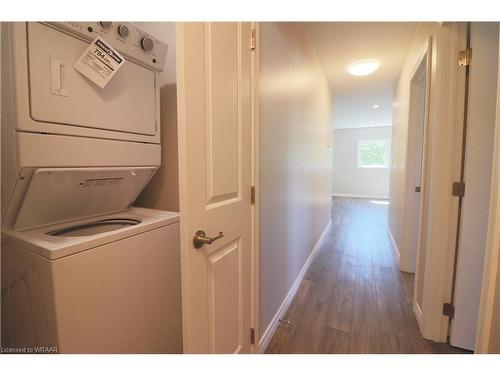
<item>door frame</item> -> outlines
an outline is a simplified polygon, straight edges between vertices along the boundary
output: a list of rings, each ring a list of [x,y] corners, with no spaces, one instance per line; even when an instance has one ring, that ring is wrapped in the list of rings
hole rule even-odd
[[[423,266],[419,264],[420,254],[422,250],[423,232],[423,228],[426,223],[427,211],[425,210],[426,206],[427,190],[428,183],[427,172],[428,144],[430,103],[432,58],[432,36],[429,36],[422,47],[412,71],[410,85],[409,128],[416,125],[418,118],[417,108],[412,107],[412,100],[416,89],[412,84],[420,78],[421,70],[425,68],[425,81],[424,114],[422,144],[421,169],[419,206],[417,237],[416,268],[414,283],[414,288],[412,302],[412,307],[418,323],[420,327],[422,323],[422,310],[416,300],[416,294],[419,278],[419,276],[426,277],[419,274],[419,269]],[[415,171],[413,169],[411,175],[414,176]],[[406,234],[411,229],[407,227]],[[405,223],[408,223],[408,219],[405,219]]]
[[[260,224],[259,219],[260,212],[259,195],[260,191],[259,178],[260,168],[259,170],[260,140],[260,117],[259,113],[260,104],[259,95],[260,49],[260,26],[259,22],[251,22],[252,30],[255,30],[255,49],[253,50],[251,67],[252,73],[252,95],[253,99],[252,118],[252,185],[255,190],[255,202],[252,206],[252,222],[251,235],[252,239],[251,282],[251,326],[254,330],[254,343],[251,347],[252,354],[259,353],[260,333],[260,247],[259,234]]]
[[[490,339],[493,322],[494,309],[495,303],[495,295],[499,286],[497,284],[500,274],[499,264],[500,250],[500,209],[500,79],[497,80],[497,96],[493,164],[490,200],[487,238],[484,263],[480,305],[477,329],[475,353],[490,353]],[[498,77],[500,78],[500,47],[499,52]]]

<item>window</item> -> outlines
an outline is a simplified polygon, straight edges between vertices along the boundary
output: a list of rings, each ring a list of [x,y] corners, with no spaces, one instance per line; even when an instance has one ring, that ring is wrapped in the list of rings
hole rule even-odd
[[[387,168],[390,155],[390,140],[359,140],[358,143],[358,168]]]

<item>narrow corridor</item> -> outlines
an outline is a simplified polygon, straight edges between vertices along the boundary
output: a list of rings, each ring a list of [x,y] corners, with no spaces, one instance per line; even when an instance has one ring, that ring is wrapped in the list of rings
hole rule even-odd
[[[267,349],[266,353],[463,353],[461,349],[423,339],[412,311],[411,298],[413,286],[413,274],[399,272],[397,260],[387,234],[387,201],[334,197],[332,203],[332,224],[329,232],[322,244],[284,318],[290,321],[281,323]]]

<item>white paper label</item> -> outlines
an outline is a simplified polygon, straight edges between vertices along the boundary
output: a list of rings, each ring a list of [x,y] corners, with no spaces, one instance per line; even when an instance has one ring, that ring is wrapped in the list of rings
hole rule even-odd
[[[73,68],[103,89],[126,60],[103,39],[98,36],[89,46],[74,64]]]

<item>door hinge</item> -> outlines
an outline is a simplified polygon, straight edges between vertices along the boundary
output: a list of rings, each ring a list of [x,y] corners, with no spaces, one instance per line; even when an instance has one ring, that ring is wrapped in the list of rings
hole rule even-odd
[[[252,186],[251,189],[250,197],[251,199],[251,203],[252,205],[255,204],[256,196],[256,190],[255,186]]]
[[[251,328],[250,331],[250,340],[252,345],[256,344],[255,343],[255,332],[254,328]]]
[[[250,50],[255,50],[257,41],[256,38],[256,29],[254,28],[251,29],[250,46]]]
[[[466,66],[470,65],[471,61],[472,53],[472,49],[470,48],[467,49],[459,52],[458,57],[458,65],[461,66]]]
[[[448,318],[453,319],[455,310],[454,311],[454,306],[450,303],[444,303],[443,306],[442,314],[445,316],[450,317]]]
[[[460,197],[464,197],[465,193],[465,182],[461,181],[463,182],[454,182],[452,186],[452,195],[455,196]]]

